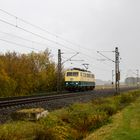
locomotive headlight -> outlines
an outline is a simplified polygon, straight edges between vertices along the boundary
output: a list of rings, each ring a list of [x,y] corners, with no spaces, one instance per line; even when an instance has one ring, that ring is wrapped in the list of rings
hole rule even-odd
[[[66,82],[66,85],[68,85],[68,82]]]
[[[78,82],[76,82],[76,85],[78,85]]]

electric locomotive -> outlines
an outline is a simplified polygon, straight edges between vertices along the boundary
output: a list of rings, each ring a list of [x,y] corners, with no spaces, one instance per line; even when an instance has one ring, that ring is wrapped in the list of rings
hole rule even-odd
[[[93,90],[95,87],[95,78],[94,74],[93,74],[89,71],[83,69],[77,68],[72,68],[74,69],[67,70],[65,73],[65,89],[70,91],[74,91],[79,90],[77,91],[88,90]]]

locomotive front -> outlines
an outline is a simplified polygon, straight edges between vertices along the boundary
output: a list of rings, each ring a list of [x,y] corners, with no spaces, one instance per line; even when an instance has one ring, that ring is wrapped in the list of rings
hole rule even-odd
[[[65,89],[70,91],[74,91],[79,90],[77,91],[84,90],[93,90],[95,87],[95,78],[93,74],[91,74],[91,72],[81,69],[75,68],[74,69],[68,70],[65,72]]]

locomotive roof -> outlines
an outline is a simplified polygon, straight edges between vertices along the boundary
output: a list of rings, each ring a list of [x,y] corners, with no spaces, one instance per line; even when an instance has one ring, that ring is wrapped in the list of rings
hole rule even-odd
[[[77,70],[85,72],[91,72],[84,69],[77,68],[73,68],[70,70]]]

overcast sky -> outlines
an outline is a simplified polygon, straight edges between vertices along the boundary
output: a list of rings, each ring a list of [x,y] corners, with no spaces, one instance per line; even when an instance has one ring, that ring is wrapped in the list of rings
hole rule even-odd
[[[139,52],[140,54],[140,15],[139,17],[140,9],[140,0],[0,0],[0,9],[4,10],[18,17],[30,22],[47,30],[59,36],[68,40],[78,45],[70,44],[59,38],[36,29],[31,26],[27,25],[19,20],[17,20],[13,17],[7,15],[0,11],[0,18],[8,22],[18,26],[26,29],[32,32],[40,35],[46,38],[54,41],[64,45],[58,45],[55,43],[50,42],[45,39],[42,39],[29,33],[23,31],[19,29],[6,24],[0,21],[0,39],[9,40],[23,45],[25,46],[19,46],[10,44],[0,40],[0,52],[12,51],[16,51],[22,53],[26,53],[34,50],[25,47],[28,46],[34,48],[38,50],[44,50],[45,48],[49,48],[54,56],[54,60],[57,61],[57,49],[60,48],[63,53],[63,60],[65,60],[73,55],[77,52],[80,52],[77,56],[72,59],[77,60],[85,60],[83,61],[75,61],[69,62],[69,61],[64,64],[65,68],[76,67],[81,67],[83,63],[89,63],[89,70],[95,73],[97,79],[111,80],[111,73],[114,68],[114,64],[110,61],[98,61],[104,58],[98,54],[97,55],[97,51],[113,51],[117,46],[119,49],[121,59],[122,57],[120,67],[122,81],[127,76],[136,76],[136,69],[140,69]],[[48,45],[41,45],[29,42],[12,36],[4,33],[15,35],[31,40],[35,41],[40,42]],[[114,59],[114,53],[110,52],[103,52],[103,54],[112,59]]]

